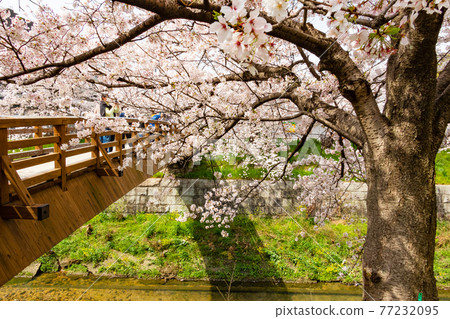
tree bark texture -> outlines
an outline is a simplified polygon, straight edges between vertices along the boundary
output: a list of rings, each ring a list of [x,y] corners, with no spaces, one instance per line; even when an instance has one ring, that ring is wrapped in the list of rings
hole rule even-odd
[[[364,153],[366,163],[368,190],[367,206],[368,216],[368,228],[363,259],[364,300],[418,300],[419,294],[423,294],[423,300],[437,300],[438,296],[433,268],[435,248],[436,222],[435,161],[439,145],[443,139],[442,132],[436,134],[434,119],[438,111],[436,106],[437,62],[435,48],[443,16],[421,13],[415,22],[416,28],[409,31],[410,45],[400,47],[397,53],[389,57],[386,80],[387,86],[387,100],[383,112],[385,127],[383,134],[379,132],[367,132]]]
[[[436,228],[436,201],[434,177],[434,156],[430,154],[411,154],[407,155],[399,149],[393,149],[391,154],[383,154],[383,156],[366,156],[368,193],[367,201],[368,227],[363,258],[363,264],[364,300],[418,300],[419,293],[423,293],[423,300],[437,300],[438,296],[433,269]]]

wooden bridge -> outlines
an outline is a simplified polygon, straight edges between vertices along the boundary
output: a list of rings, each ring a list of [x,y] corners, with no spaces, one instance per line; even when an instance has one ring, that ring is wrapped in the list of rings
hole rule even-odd
[[[110,130],[99,134],[92,128],[91,133],[77,145],[67,148],[69,140],[78,138],[73,125],[83,119],[72,117],[50,118],[9,117],[0,119],[0,285],[5,283],[35,260],[111,204],[158,171],[160,166],[146,159],[140,160],[136,158],[135,147],[138,143],[148,146],[165,138],[167,132],[174,129],[172,124],[162,121],[148,121],[139,131],[136,119],[125,119],[130,125],[123,133],[116,133]],[[118,169],[126,157],[131,158],[133,165],[122,170]],[[101,136],[115,135],[114,142],[101,143]],[[139,161],[141,169],[136,168]]]

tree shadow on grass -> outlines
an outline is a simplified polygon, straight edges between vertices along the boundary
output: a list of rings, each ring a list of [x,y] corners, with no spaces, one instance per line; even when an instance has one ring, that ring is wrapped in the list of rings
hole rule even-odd
[[[194,226],[194,239],[197,243],[204,261],[205,267],[211,286],[211,300],[291,300],[287,288],[273,262],[275,262],[265,250],[264,245],[257,232],[254,223],[244,214],[237,216],[229,231],[229,237],[225,238],[220,235],[221,229],[205,229],[205,224],[196,222]]]

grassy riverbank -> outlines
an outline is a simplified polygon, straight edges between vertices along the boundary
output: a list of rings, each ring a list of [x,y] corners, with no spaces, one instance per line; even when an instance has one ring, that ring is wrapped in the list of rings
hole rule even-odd
[[[70,274],[105,274],[109,276],[129,276],[141,278],[233,280],[334,281],[339,279],[343,282],[352,283],[361,281],[360,263],[360,249],[367,226],[360,220],[335,220],[316,230],[312,221],[302,216],[275,218],[265,218],[254,216],[239,216],[235,221],[228,238],[221,237],[219,230],[205,230],[203,225],[196,221],[180,223],[175,220],[176,214],[161,215],[151,214],[141,214],[126,216],[113,211],[101,213],[72,235],[54,247],[51,252],[39,258],[41,271],[48,272],[61,271]],[[440,222],[438,226],[436,261],[436,276],[440,287],[450,287],[450,222]]]
[[[204,179],[214,179],[214,172],[221,172],[224,179],[261,179],[266,174],[266,170],[260,167],[256,167],[251,165],[247,166],[242,165],[244,158],[236,158],[231,162],[218,159],[210,161],[204,159],[192,167],[192,168],[185,171],[176,172],[175,175],[177,178]],[[438,153],[436,157],[436,184],[450,184],[450,150],[446,150]],[[307,175],[311,175],[311,166],[297,166],[292,172],[294,177]],[[154,177],[160,178],[164,176],[164,172],[158,172]],[[331,155],[322,155],[326,157]]]

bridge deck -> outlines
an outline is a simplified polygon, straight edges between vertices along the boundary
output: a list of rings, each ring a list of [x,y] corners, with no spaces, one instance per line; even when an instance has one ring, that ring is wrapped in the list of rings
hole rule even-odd
[[[45,164],[40,164],[30,167],[18,170],[17,171],[17,172],[22,180],[26,179],[45,173],[52,171],[55,167],[54,163],[43,163]],[[67,165],[73,165],[87,160],[91,158],[90,154],[85,153],[83,154],[77,155],[69,158],[68,157],[66,161]]]
[[[67,144],[70,139],[76,138],[71,125],[81,119],[67,118],[0,118],[0,282],[1,286],[37,258],[118,199],[145,180],[150,175],[158,171],[158,165],[146,160],[141,160],[141,169],[137,169],[135,165],[120,171],[117,166],[122,164],[125,157],[130,157],[136,165],[137,160],[132,147],[124,147],[147,141],[160,142],[166,133],[160,127],[171,123],[156,121],[149,121],[156,126],[151,129],[147,127],[142,135],[130,127],[131,138],[109,131],[97,135],[93,129],[91,135],[85,138],[85,143],[66,150],[63,144]],[[99,136],[115,135],[115,142],[102,143]],[[15,140],[11,138],[30,133],[34,137]],[[28,150],[11,153],[11,151],[24,148]],[[106,148],[114,148],[113,152],[107,153]],[[53,144],[53,148],[49,148],[47,144]],[[129,122],[137,122],[131,118]]]

